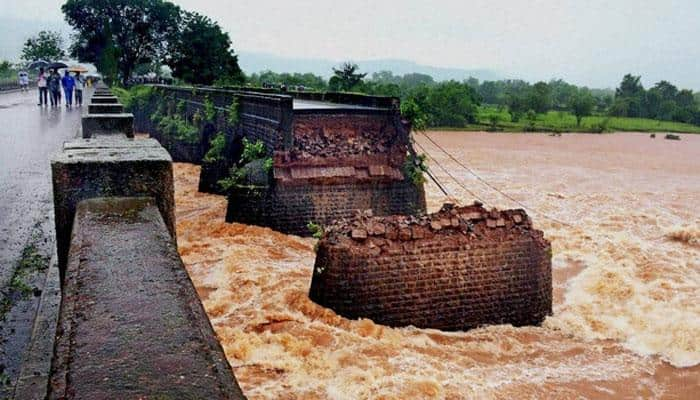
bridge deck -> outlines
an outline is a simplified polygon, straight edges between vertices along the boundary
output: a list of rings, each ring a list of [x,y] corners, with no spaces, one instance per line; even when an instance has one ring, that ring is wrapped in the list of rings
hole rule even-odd
[[[356,105],[337,103],[330,102],[324,101],[315,101],[299,99],[293,99],[293,110],[336,110],[340,109],[355,110],[379,110],[381,108]]]
[[[49,399],[161,398],[186,399],[243,399],[242,395],[174,245],[158,209],[150,198],[99,198],[82,201],[77,208],[64,287],[64,299],[60,314],[59,329]]]

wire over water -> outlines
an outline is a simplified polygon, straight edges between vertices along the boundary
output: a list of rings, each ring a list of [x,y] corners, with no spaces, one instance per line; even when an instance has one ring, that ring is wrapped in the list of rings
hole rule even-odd
[[[456,158],[430,137],[426,132],[422,132],[423,136],[452,160],[463,168],[486,186],[500,194],[504,197],[519,205],[519,206],[528,211],[541,216],[544,218],[562,225],[574,228],[573,225],[549,216],[548,215],[533,209],[509,195],[490,183],[476,173],[474,170],[463,163]],[[485,204],[487,203],[480,199],[470,191],[441,165],[437,161],[434,156],[430,156],[436,163],[444,171],[464,189]],[[428,154],[427,150],[422,146],[416,142],[421,149],[427,154]]]

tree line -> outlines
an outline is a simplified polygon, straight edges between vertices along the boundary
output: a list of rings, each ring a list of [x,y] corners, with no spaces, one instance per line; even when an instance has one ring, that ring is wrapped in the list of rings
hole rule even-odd
[[[583,117],[592,115],[634,117],[689,123],[700,125],[700,92],[694,94],[690,89],[680,89],[666,81],[662,81],[645,91],[639,76],[625,75],[617,89],[592,89],[571,84],[559,79],[531,84],[522,80],[479,81],[473,77],[462,82],[450,81],[437,82],[429,75],[417,73],[396,75],[389,71],[376,72],[370,75],[360,73],[357,65],[345,62],[340,68],[334,69],[332,77],[326,82],[322,77],[311,74],[280,74],[269,71],[251,75],[250,83],[256,85],[293,84],[316,90],[348,91],[376,95],[395,96],[416,106],[424,115],[424,122],[429,126],[461,127],[477,122],[478,106],[493,106],[508,113],[512,122],[517,122],[522,118],[532,119],[533,115],[554,111],[569,112],[575,116],[579,126]]]

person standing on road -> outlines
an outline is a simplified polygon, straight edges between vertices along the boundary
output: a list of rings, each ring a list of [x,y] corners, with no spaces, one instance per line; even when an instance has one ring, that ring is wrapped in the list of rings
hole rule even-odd
[[[56,107],[60,105],[60,99],[59,101],[60,91],[60,85],[61,79],[56,69],[53,69],[49,75],[47,79],[47,84],[51,101],[51,106]]]
[[[38,106],[48,106],[47,95],[47,76],[45,72],[43,67],[41,67],[38,74],[37,79],[37,85],[39,92],[39,101]]]
[[[18,74],[18,82],[21,89],[21,91],[26,92],[28,87],[29,81],[29,77],[27,72],[25,71],[20,71]]]
[[[85,82],[85,80],[81,75],[79,71],[77,71],[75,77],[74,76],[75,84],[75,100],[76,106],[81,107],[82,105],[82,95]]]
[[[74,78],[70,75],[69,71],[66,70],[63,77],[61,81],[64,91],[66,102],[66,107],[68,108],[72,107],[73,91],[75,86],[75,82]]]

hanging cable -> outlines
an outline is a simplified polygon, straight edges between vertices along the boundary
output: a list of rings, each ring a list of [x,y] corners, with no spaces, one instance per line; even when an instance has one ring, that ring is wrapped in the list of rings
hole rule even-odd
[[[486,186],[497,192],[506,198],[517,204],[524,209],[533,213],[541,216],[544,218],[568,227],[574,227],[573,225],[549,216],[536,210],[532,209],[488,182],[474,171],[454,157],[451,153],[447,152],[444,148],[432,139],[426,132],[422,132],[426,139],[430,141],[433,145],[439,149],[451,159],[467,171]]]
[[[469,189],[459,180],[453,175],[441,164],[419,143],[415,141],[415,143],[428,158],[444,172],[456,183],[464,190],[475,198],[483,204],[486,205],[487,203]]]

